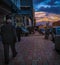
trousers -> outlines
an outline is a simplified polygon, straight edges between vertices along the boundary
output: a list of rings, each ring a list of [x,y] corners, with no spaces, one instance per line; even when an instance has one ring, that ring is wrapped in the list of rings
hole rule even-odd
[[[10,45],[11,49],[13,56],[16,54],[15,44],[3,44],[4,50],[4,55],[5,63],[8,63],[9,61],[9,47]]]

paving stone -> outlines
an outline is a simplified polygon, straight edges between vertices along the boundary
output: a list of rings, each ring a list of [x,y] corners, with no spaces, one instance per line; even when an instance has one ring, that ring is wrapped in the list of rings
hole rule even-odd
[[[31,34],[30,36],[26,37],[22,37],[20,42],[17,42],[16,45],[16,49],[18,53],[16,57],[14,59],[10,60],[10,61],[9,65],[60,65],[60,55],[53,49],[55,48],[54,43],[53,44],[50,40],[46,40],[43,38],[45,37],[36,32],[35,34]],[[3,51],[3,46],[1,41],[0,44],[0,65],[3,65],[4,60]],[[11,56],[11,49],[10,51],[10,58]]]

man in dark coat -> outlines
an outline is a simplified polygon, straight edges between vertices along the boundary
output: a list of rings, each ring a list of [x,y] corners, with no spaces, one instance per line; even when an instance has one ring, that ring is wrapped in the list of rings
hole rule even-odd
[[[15,57],[17,53],[15,47],[16,39],[16,35],[15,28],[11,23],[11,19],[7,14],[6,19],[5,25],[4,23],[3,26],[1,28],[1,33],[2,41],[4,49],[4,54],[5,60],[5,64],[8,64],[9,62],[9,44],[11,46],[11,50],[12,50],[13,57]]]

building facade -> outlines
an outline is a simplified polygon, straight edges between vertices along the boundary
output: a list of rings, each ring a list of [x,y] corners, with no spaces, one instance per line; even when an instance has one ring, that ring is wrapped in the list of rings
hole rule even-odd
[[[5,16],[8,14],[13,14],[18,13],[18,12],[20,8],[20,5],[19,7],[20,3],[20,0],[0,0],[0,23],[1,23],[5,20]],[[19,5],[18,3],[19,2]]]
[[[20,21],[20,23],[23,22],[23,25],[26,26],[30,26],[30,27],[34,26],[34,15],[33,4],[33,0],[0,0],[0,23],[4,21],[2,20],[5,20],[5,16],[10,13],[12,14],[12,19],[14,22],[15,15]]]
[[[34,13],[33,8],[33,0],[20,0],[20,13],[19,11],[20,16],[19,14],[21,20],[24,24],[24,26],[33,26],[34,24],[34,18],[33,11]]]

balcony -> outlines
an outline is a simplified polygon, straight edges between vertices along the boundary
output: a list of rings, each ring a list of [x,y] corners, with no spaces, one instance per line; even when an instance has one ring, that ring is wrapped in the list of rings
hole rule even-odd
[[[31,7],[29,6],[21,6],[20,9],[23,10],[30,10]]]
[[[22,15],[30,15],[31,13],[31,11],[23,10],[22,12],[20,9],[19,14]]]

